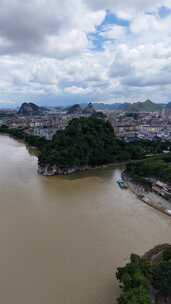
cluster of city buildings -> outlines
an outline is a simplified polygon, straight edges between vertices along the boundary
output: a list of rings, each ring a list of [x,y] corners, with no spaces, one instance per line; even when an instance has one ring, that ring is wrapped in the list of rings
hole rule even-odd
[[[75,118],[86,117],[91,115],[96,112],[90,103],[84,112],[78,105],[76,107],[74,106],[67,110],[56,109],[52,109],[44,111],[37,111],[37,113],[28,113],[23,111],[13,112],[13,115],[8,115],[4,117],[4,116],[0,118],[0,125],[5,125],[13,129],[20,128],[25,129],[25,133],[32,135],[46,138],[47,140],[51,140],[57,131],[65,129],[71,120]]]
[[[52,139],[53,135],[55,134],[57,130],[64,129],[68,123],[70,118],[66,116],[68,115],[64,115],[57,113],[47,113],[42,115],[26,116],[16,114],[14,117],[5,120],[3,123],[4,124],[11,128],[24,128],[26,132],[27,133],[31,135],[43,137],[49,140]]]
[[[151,141],[158,139],[171,141],[171,110],[164,110],[160,112],[141,112],[133,113],[125,112],[115,113],[115,115],[109,115],[109,119],[111,122],[115,132],[116,136],[128,142],[137,140],[138,139],[145,139]]]
[[[138,139],[145,139],[151,141],[158,139],[171,141],[171,110],[165,110],[154,112],[139,112],[115,111],[103,111],[104,116],[110,121],[113,127],[115,135],[119,138],[124,140],[128,142],[134,141]],[[0,119],[0,125],[4,124],[11,128],[24,128],[28,134],[43,137],[49,140],[51,140],[56,131],[65,129],[69,122],[74,118],[87,117],[95,113],[97,113],[94,108],[92,104],[89,104],[86,109],[82,110],[79,105],[74,105],[68,110],[52,109],[45,111],[30,114],[23,112],[14,112],[10,113],[11,115],[2,116]]]

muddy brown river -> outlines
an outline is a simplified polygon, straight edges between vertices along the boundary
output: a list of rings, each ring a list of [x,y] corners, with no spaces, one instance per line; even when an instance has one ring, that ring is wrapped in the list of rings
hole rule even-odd
[[[150,248],[160,243],[171,242],[171,219],[141,202],[128,190],[121,190],[115,182],[120,175],[121,168],[102,169],[68,177],[54,177],[48,178],[37,175],[37,158],[27,150],[24,144],[16,141],[6,136],[0,136],[0,303],[7,304],[114,304],[119,293],[118,286],[114,275],[117,267],[125,263],[132,252],[141,254]]]

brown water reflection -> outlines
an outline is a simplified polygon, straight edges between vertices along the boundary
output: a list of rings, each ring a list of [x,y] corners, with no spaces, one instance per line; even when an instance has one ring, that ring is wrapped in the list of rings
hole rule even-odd
[[[142,253],[157,244],[165,242],[171,242],[171,223],[170,218],[141,203],[131,192],[119,190],[116,180],[120,174],[120,169],[114,168],[98,170],[69,177],[57,177],[49,178],[38,176],[36,171],[37,161],[35,156],[29,154],[25,146],[6,136],[0,136],[0,259],[0,302],[4,304],[40,304],[112,304],[118,295],[117,283],[114,277],[116,267],[126,262],[131,252]]]

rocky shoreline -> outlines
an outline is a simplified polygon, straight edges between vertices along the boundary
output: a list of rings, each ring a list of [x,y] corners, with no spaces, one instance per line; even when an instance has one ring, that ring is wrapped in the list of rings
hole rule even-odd
[[[61,168],[55,165],[51,166],[49,165],[40,165],[39,163],[38,168],[38,174],[45,176],[49,176],[62,175],[68,175],[74,173],[88,170],[88,168],[86,167],[81,168],[77,167]]]
[[[38,169],[37,171],[39,175],[48,176],[62,176],[69,175],[74,173],[83,172],[90,170],[100,169],[105,168],[116,165],[117,164],[112,164],[97,166],[93,167],[89,166],[80,167],[74,166],[76,167],[67,167],[69,168],[63,167],[59,167],[55,165],[51,165],[53,166],[46,164],[47,165],[38,164]]]
[[[171,244],[166,244],[168,243],[164,244],[158,245],[153,248],[145,253],[142,257],[144,259],[152,262],[156,262],[160,259],[163,252],[167,250],[171,250]]]

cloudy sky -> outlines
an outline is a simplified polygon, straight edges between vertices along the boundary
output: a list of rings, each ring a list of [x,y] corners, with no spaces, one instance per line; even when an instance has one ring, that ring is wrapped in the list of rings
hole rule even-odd
[[[156,102],[166,102],[171,100],[171,0],[45,0],[0,0],[0,104],[19,104],[23,101],[32,101],[42,104],[54,105],[88,101],[119,102],[141,101],[149,98]]]

